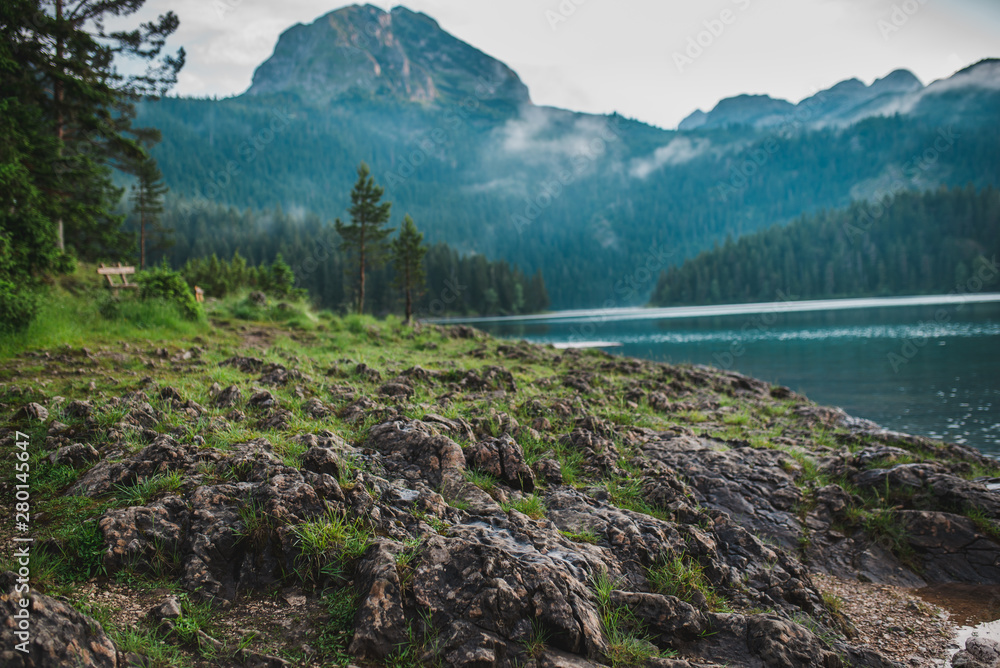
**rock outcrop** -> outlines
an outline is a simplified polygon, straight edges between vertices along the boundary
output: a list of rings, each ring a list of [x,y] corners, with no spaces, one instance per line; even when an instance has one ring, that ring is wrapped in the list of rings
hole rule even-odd
[[[240,630],[250,624],[246,602],[279,599],[311,607],[311,617],[287,610],[276,637],[293,637],[298,621],[329,627],[293,648],[307,665],[351,658],[361,665],[544,666],[872,666],[895,665],[875,647],[865,646],[815,585],[814,572],[913,586],[934,583],[1000,584],[1000,499],[985,475],[997,468],[974,450],[888,431],[739,374],[501,344],[459,330],[442,332],[438,341],[473,347],[472,358],[498,357],[465,369],[442,363],[440,370],[388,362],[377,368],[345,359],[299,370],[291,354],[281,364],[225,354],[227,385],[141,382],[143,389],[82,401],[20,402],[8,411],[17,428],[31,429],[39,461],[62,477],[47,488],[48,501],[90,512],[73,531],[52,532],[32,548],[53,558],[77,549],[107,584],[135,579],[172,584],[143,607],[140,628],[155,629],[189,651],[210,651],[235,665],[285,665],[267,646],[249,650],[234,639],[184,629],[192,606],[206,606]],[[29,654],[2,649],[4,666],[129,665],[100,625],[60,599],[34,592]],[[5,575],[0,615],[6,634],[17,629],[13,581]],[[994,665],[990,648],[970,641],[955,665]],[[510,360],[553,367],[543,378],[506,368]],[[323,372],[346,385],[316,384]]]

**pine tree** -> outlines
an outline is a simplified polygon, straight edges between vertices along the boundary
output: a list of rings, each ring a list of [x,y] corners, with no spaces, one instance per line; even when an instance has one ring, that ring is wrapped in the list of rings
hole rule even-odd
[[[270,268],[270,284],[274,293],[280,297],[287,297],[291,295],[294,289],[295,275],[289,265],[285,262],[281,253],[279,252],[276,257]]]
[[[338,218],[335,222],[336,229],[342,238],[341,249],[356,254],[358,283],[357,313],[362,314],[364,310],[366,269],[379,267],[384,263],[387,244],[386,239],[393,232],[393,228],[385,228],[390,216],[391,202],[380,203],[385,190],[376,184],[366,163],[361,163],[357,171],[358,179],[351,193],[352,205],[349,210],[352,220],[352,224],[345,224]]]
[[[52,30],[44,41],[47,47],[46,60],[37,64],[39,73],[50,83],[51,94],[47,100],[61,154],[60,171],[63,181],[76,184],[69,192],[60,193],[68,209],[75,202],[86,202],[91,206],[82,217],[78,207],[57,220],[59,247],[63,248],[64,238],[74,241],[90,254],[99,254],[106,249],[120,250],[124,239],[120,232],[122,219],[108,214],[109,206],[120,197],[120,191],[111,184],[109,166],[116,166],[125,170],[139,163],[143,152],[139,142],[158,132],[132,128],[135,100],[161,95],[174,85],[186,57],[182,48],[173,56],[161,56],[165,41],[180,26],[176,14],[168,12],[131,30],[108,30],[104,27],[109,17],[117,21],[140,11],[146,0],[40,0],[38,13],[32,18],[36,26],[43,16]],[[130,66],[126,75],[117,63],[121,58],[148,63],[144,69]],[[68,222],[64,232],[63,219]]]
[[[136,170],[137,182],[132,188],[132,196],[133,210],[139,217],[140,239],[140,269],[144,269],[146,265],[147,229],[156,249],[160,249],[169,244],[169,236],[160,223],[160,215],[163,211],[163,195],[169,190],[163,182],[162,175],[155,162],[151,157],[147,156],[138,163]]]
[[[0,66],[0,99],[16,97],[20,106],[31,111],[21,119],[33,118],[41,122],[49,141],[36,137],[32,142],[36,148],[54,149],[50,159],[26,162],[32,187],[44,195],[47,223],[41,226],[56,258],[64,248],[64,239],[73,242],[80,254],[92,256],[124,251],[126,238],[121,232],[122,217],[109,213],[122,194],[112,183],[111,166],[127,168],[143,153],[138,141],[146,132],[131,127],[136,99],[165,92],[174,82],[184,59],[183,49],[174,56],[160,57],[166,39],[180,23],[171,11],[132,30],[106,31],[104,19],[129,17],[143,7],[142,0],[4,0],[0,25],[1,50],[13,56],[16,67]],[[142,72],[130,65],[131,76],[117,66],[121,57],[148,62],[149,66]]]
[[[405,299],[405,323],[411,323],[413,310],[413,296],[423,288],[426,278],[423,261],[428,249],[422,242],[424,235],[418,231],[411,216],[407,214],[400,229],[399,235],[392,243],[392,257],[395,270],[395,286],[403,291]]]

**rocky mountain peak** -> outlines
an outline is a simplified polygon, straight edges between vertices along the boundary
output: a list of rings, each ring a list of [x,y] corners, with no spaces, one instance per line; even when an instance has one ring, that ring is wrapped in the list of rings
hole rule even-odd
[[[281,35],[271,57],[257,69],[247,96],[287,92],[297,93],[305,102],[322,104],[349,99],[387,99],[409,102],[445,104],[474,99],[489,106],[517,106],[530,102],[527,88],[509,67],[446,32],[432,17],[399,6],[388,12],[371,5],[352,5],[324,15],[310,25],[296,24]]]
[[[913,92],[922,89],[923,85],[917,77],[911,71],[904,69],[899,69],[892,72],[881,79],[876,80],[871,84],[870,89],[879,93],[892,92],[900,93]]]

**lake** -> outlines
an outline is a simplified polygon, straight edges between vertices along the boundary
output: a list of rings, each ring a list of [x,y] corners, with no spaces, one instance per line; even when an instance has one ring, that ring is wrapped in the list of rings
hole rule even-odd
[[[674,363],[689,362],[730,369],[794,389],[821,404],[840,406],[853,415],[870,419],[888,428],[968,444],[994,456],[1000,456],[1000,294],[955,296],[842,300],[660,309],[627,308],[589,311],[570,311],[516,318],[473,318],[460,320],[498,336],[566,346],[601,347],[612,353]]]

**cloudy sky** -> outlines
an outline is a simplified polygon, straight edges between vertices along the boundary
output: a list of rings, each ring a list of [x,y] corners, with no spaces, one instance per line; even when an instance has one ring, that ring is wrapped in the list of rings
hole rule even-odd
[[[925,84],[985,57],[1000,57],[1000,0],[408,0],[406,7],[429,14],[451,33],[510,65],[526,82],[536,103],[596,113],[616,112],[670,129],[694,109],[711,109],[719,99],[743,93],[761,93],[796,101],[846,78],[856,77],[867,83],[900,67],[912,70]],[[255,67],[269,56],[280,33],[295,23],[309,23],[344,3],[314,0],[149,0],[140,17],[145,18],[172,8],[181,18],[181,27],[171,44],[185,46],[189,58],[176,92],[183,95],[222,97],[241,93],[249,86]],[[388,10],[399,2],[372,2]]]

